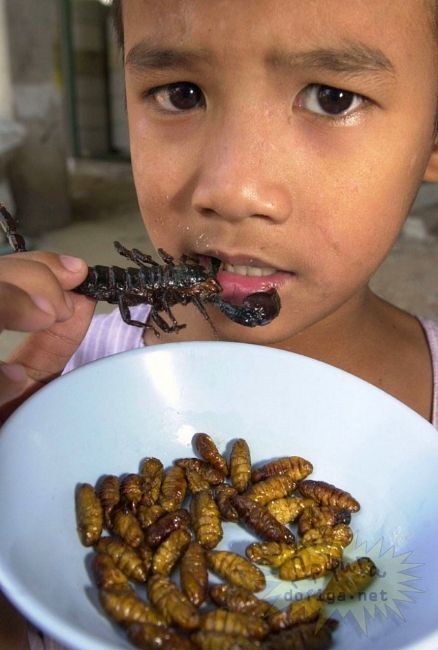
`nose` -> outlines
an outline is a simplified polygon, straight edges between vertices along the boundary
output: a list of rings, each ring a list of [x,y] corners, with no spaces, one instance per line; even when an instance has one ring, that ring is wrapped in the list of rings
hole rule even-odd
[[[204,147],[202,160],[192,196],[192,205],[197,212],[208,217],[215,216],[230,222],[239,222],[248,218],[260,218],[280,223],[286,221],[292,209],[291,188],[285,177],[285,170],[282,164],[282,149],[275,146],[272,140],[263,139],[255,123],[249,124],[247,120],[243,126],[241,120],[234,127],[222,125]]]

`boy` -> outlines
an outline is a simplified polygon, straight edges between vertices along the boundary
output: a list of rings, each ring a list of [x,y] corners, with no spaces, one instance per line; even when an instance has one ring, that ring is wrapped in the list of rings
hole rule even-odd
[[[404,222],[422,179],[438,181],[436,137],[438,82],[436,6],[432,0],[352,0],[145,0],[125,0],[115,3],[119,34],[123,36],[132,162],[140,208],[152,242],[177,257],[187,254],[207,263],[210,256],[222,261],[218,277],[225,299],[237,302],[253,291],[277,288],[283,305],[280,314],[269,326],[250,329],[236,325],[213,308],[208,311],[221,339],[268,345],[310,356],[346,370],[384,389],[431,421],[435,396],[431,340],[419,320],[372,295],[367,282],[392,246]],[[0,384],[4,417],[32,391],[61,372],[87,332],[93,312],[93,302],[70,292],[86,275],[85,263],[50,254],[33,252],[0,259],[0,325],[34,332],[28,343],[12,357],[16,365],[5,366]],[[201,340],[216,338],[210,326],[194,308],[176,306],[174,316],[188,328],[161,340]],[[158,343],[153,334],[146,329],[141,345]]]

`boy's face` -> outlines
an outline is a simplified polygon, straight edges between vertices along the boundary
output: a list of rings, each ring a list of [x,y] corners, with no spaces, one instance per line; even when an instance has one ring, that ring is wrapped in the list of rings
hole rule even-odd
[[[246,294],[276,285],[283,301],[280,316],[268,326],[252,330],[233,324],[214,309],[209,311],[222,338],[263,343],[283,342],[317,324],[336,320],[336,315],[353,313],[366,294],[366,283],[394,242],[417,191],[431,151],[438,94],[438,50],[427,0],[351,0],[129,0],[124,6],[127,99],[133,168],[142,216],[153,243],[174,255],[216,256],[228,265],[218,275],[227,300],[238,301]]]

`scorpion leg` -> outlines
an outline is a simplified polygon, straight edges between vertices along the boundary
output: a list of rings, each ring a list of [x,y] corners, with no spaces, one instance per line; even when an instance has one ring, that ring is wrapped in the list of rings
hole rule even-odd
[[[146,324],[140,321],[132,319],[129,308],[124,299],[122,295],[118,301],[118,305],[121,316],[123,320],[126,324],[135,326],[145,328]]]
[[[246,297],[242,305],[233,305],[223,300],[218,294],[215,294],[208,300],[214,304],[232,321],[248,327],[252,327],[266,325],[272,321],[278,315],[281,305],[278,294],[275,290],[267,292],[257,292]]]
[[[155,323],[164,333],[169,334],[167,333],[177,332],[181,329],[185,328],[187,324],[178,324],[175,319],[172,324],[168,324],[161,315],[154,310],[150,313],[150,317]]]
[[[0,224],[7,238],[9,244],[14,252],[25,252],[26,250],[25,240],[17,231],[17,222],[7,210],[4,205],[0,203]]]
[[[143,253],[137,249],[130,250],[125,247],[119,242],[115,240],[114,245],[117,252],[121,255],[134,262],[139,266],[159,266],[159,264],[149,255]]]
[[[218,337],[219,337],[219,335],[205,308],[203,304],[198,296],[194,296],[193,303],[198,309],[210,325],[213,330],[214,334]]]
[[[186,324],[179,325],[169,305],[165,297],[162,299],[164,310],[169,317],[172,323],[170,327],[172,328],[167,331],[171,332],[174,331],[178,331],[186,327]]]
[[[158,252],[160,256],[167,265],[171,266],[175,266],[174,259],[172,256],[167,253],[164,249],[160,248],[158,248]]]

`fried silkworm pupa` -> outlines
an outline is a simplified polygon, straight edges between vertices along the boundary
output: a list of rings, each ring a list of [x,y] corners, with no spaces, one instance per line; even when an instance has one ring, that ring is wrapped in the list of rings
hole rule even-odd
[[[272,501],[289,495],[294,491],[296,484],[290,476],[286,475],[281,475],[268,478],[253,484],[246,492],[245,496],[259,505],[265,505]]]
[[[180,576],[181,588],[189,600],[194,606],[198,607],[206,600],[208,592],[208,573],[207,562],[204,548],[197,542],[191,542],[183,556],[180,563]]]
[[[268,511],[281,523],[286,525],[295,521],[303,511],[307,507],[315,503],[312,499],[309,499],[293,496],[278,498],[268,503],[267,506]]]
[[[172,512],[181,508],[183,502],[187,491],[187,482],[184,469],[176,465],[174,465],[165,472],[163,480],[161,484],[161,489],[159,497],[159,503],[167,512]]]
[[[189,490],[192,494],[196,494],[204,490],[207,490],[211,487],[207,480],[202,477],[200,473],[193,469],[187,468],[186,467],[185,472]]]
[[[159,574],[155,574],[147,581],[147,590],[149,599],[152,604],[165,619],[167,623],[177,625],[187,632],[198,628],[200,624],[200,616],[196,608],[168,577]]]
[[[250,499],[243,495],[236,495],[230,499],[231,503],[236,509],[243,522],[260,536],[265,539],[271,541],[283,542],[289,544],[295,544],[295,538],[292,532],[282,524],[275,519],[264,507],[259,505]]]
[[[155,504],[151,506],[147,506],[141,503],[137,512],[137,518],[142,528],[145,529],[152,525],[156,521],[167,512],[159,505]]]
[[[223,534],[220,512],[209,488],[208,489],[193,495],[190,506],[190,510],[192,519],[192,526],[197,541],[206,549],[212,549],[221,541]]]
[[[347,509],[336,506],[326,506],[312,505],[305,508],[299,518],[298,523],[298,529],[301,535],[303,535],[312,528],[316,528],[320,529],[341,524],[349,524],[351,520],[351,512]]]
[[[361,557],[345,566],[341,566],[335,570],[333,575],[321,595],[321,599],[329,602],[345,600],[348,597],[354,596],[358,593],[363,592],[373,581],[377,573],[377,568],[373,561],[367,557]]]
[[[113,531],[128,544],[133,547],[139,546],[144,540],[144,533],[138,521],[133,513],[129,511],[125,511],[124,509],[116,509],[113,514]]]
[[[171,532],[180,528],[187,528],[190,524],[191,518],[189,512],[184,509],[180,509],[173,512],[167,512],[158,519],[145,530],[145,540],[147,545],[154,548],[160,545],[165,538],[169,536]]]
[[[196,433],[193,439],[193,443],[196,450],[200,455],[203,460],[204,460],[217,470],[224,476],[228,476],[228,468],[226,460],[218,450],[215,443],[209,435],[205,433]]]
[[[332,544],[336,544],[344,548],[348,546],[353,541],[353,531],[347,524],[338,524],[334,526],[327,526],[319,528],[312,528],[303,534],[301,540],[301,544],[305,546],[325,542]]]
[[[137,622],[142,623],[151,623],[155,625],[165,625],[164,618],[149,605],[144,600],[140,599],[132,588],[130,587],[123,589],[101,589],[99,592],[99,599],[102,606],[106,613],[116,622],[124,626]]]
[[[186,470],[194,471],[198,473],[200,477],[209,483],[209,485],[218,485],[224,482],[224,474],[213,467],[206,462],[197,458],[183,458],[175,461],[174,464]]]
[[[240,493],[244,492],[249,486],[251,478],[251,459],[249,446],[244,439],[240,438],[235,441],[232,447],[229,460],[230,466],[230,476],[232,486]]]
[[[216,584],[211,587],[209,592],[211,600],[219,607],[225,609],[251,615],[259,618],[263,618],[269,615],[273,608],[269,602],[259,599],[252,593],[246,589],[228,584]]]
[[[153,554],[153,550],[145,543],[143,543],[138,546],[135,549],[136,552],[141,559],[143,563],[146,574],[149,575],[152,564]]]
[[[92,546],[99,540],[103,529],[103,510],[101,502],[92,485],[85,483],[81,483],[76,490],[76,510],[77,528],[80,539],[83,545],[87,547]]]
[[[325,605],[319,596],[314,595],[305,599],[294,601],[288,606],[286,610],[277,612],[271,615],[268,620],[271,630],[276,631],[282,630],[297,625],[314,621],[320,616],[321,611]]]
[[[316,578],[324,575],[329,571],[335,569],[339,564],[342,557],[342,550],[338,545],[322,544],[305,547],[298,549],[293,557],[285,561],[279,568],[279,578],[292,581],[308,578]]]
[[[251,592],[255,592],[262,591],[266,585],[266,580],[262,571],[247,559],[240,555],[229,551],[208,551],[206,555],[209,568],[221,577],[233,585],[244,588]]]
[[[215,499],[220,513],[223,520],[228,521],[238,521],[239,515],[237,511],[231,502],[230,498],[237,494],[237,490],[228,484],[223,483],[215,488]]]
[[[203,614],[200,626],[202,630],[214,632],[221,632],[233,635],[239,635],[261,639],[265,638],[269,632],[269,625],[261,619],[251,615],[219,608],[215,610]]]
[[[251,479],[253,482],[257,482],[273,476],[288,475],[296,482],[303,480],[313,471],[313,464],[299,456],[292,456],[278,459],[267,463],[252,470]]]
[[[258,564],[274,567],[279,567],[288,559],[294,556],[297,549],[298,548],[294,545],[276,542],[265,542],[261,543],[251,543],[246,549],[246,556],[252,561]]]
[[[177,633],[170,629],[148,623],[134,623],[129,626],[127,631],[129,640],[138,648],[146,650],[193,650],[194,646],[190,641],[179,636]]]
[[[96,545],[96,550],[100,553],[106,553],[112,559],[114,563],[128,578],[141,583],[146,581],[148,571],[142,559],[136,551],[130,546],[123,542],[110,537],[102,537]]]
[[[142,500],[143,496],[142,485],[142,479],[140,475],[131,473],[123,477],[120,483],[120,494],[123,504],[135,514],[138,506]]]
[[[338,621],[333,619],[329,619],[322,624],[318,621],[309,623],[305,623],[289,628],[278,633],[271,634],[263,641],[263,650],[327,650],[333,646],[332,634],[338,625]]]
[[[191,534],[187,529],[181,528],[172,532],[160,545],[153,556],[152,565],[152,569],[153,573],[158,573],[164,575],[169,575],[176,564],[187,548],[191,540]]]
[[[331,484],[322,481],[304,480],[297,486],[302,495],[313,499],[323,506],[334,506],[348,510],[352,512],[356,512],[360,510],[360,504],[351,494]]]
[[[146,506],[151,506],[156,503],[160,495],[161,485],[164,474],[163,465],[159,459],[152,457],[148,457],[143,460],[140,466],[140,474],[142,478],[142,503]]]
[[[191,637],[197,648],[201,650],[261,650],[262,647],[259,641],[240,635],[232,635],[221,632],[210,632],[201,630],[193,634]]]
[[[110,589],[114,588],[119,589],[128,589],[129,587],[128,577],[117,567],[111,557],[105,553],[97,553],[93,555],[91,564],[92,572],[96,584],[99,589]]]
[[[96,490],[102,505],[104,515],[105,527],[110,530],[112,526],[111,515],[114,508],[120,502],[120,481],[118,477],[114,475],[106,475],[99,482]]]

